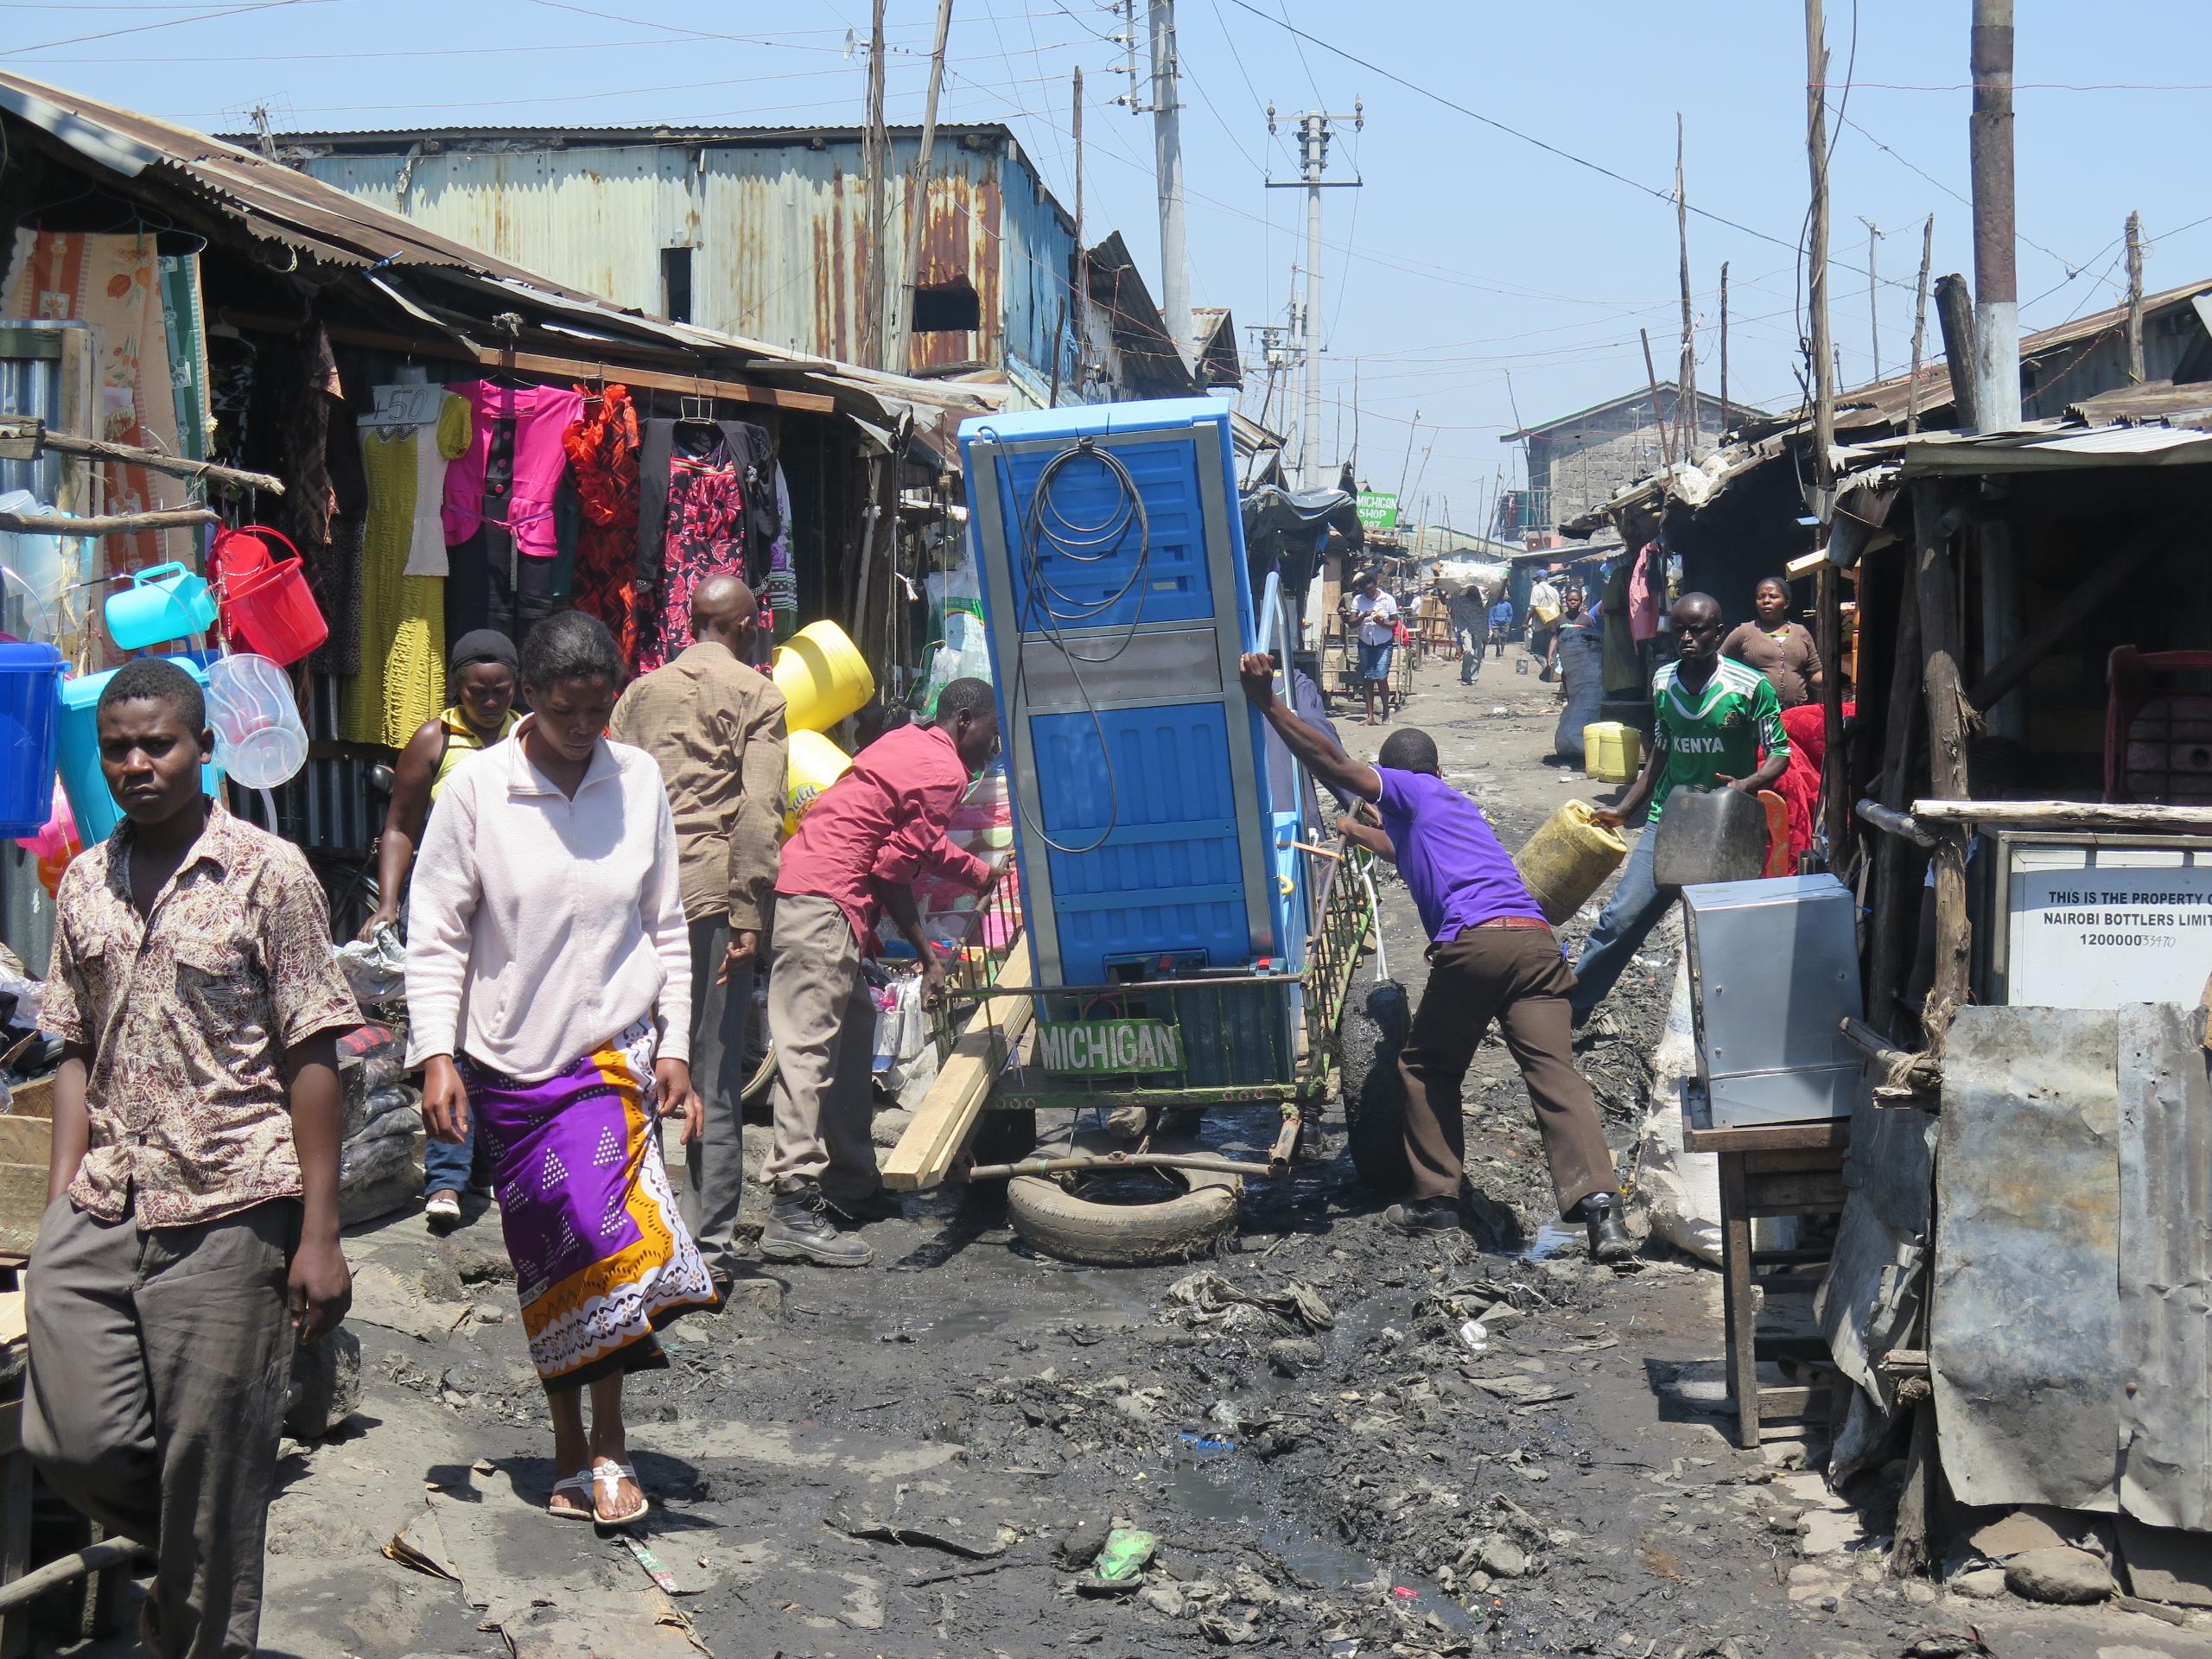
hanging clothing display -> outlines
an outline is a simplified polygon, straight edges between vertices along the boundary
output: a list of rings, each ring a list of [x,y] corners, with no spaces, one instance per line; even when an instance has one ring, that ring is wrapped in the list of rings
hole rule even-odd
[[[636,528],[639,509],[639,428],[635,406],[626,388],[614,384],[596,396],[578,386],[583,404],[579,419],[564,434],[563,443],[580,501],[582,520],[572,587],[575,607],[595,615],[610,628],[626,664],[637,664],[640,639]]]
[[[353,412],[343,404],[332,399],[325,412],[327,442],[324,465],[333,505],[323,541],[311,560],[302,544],[309,586],[331,630],[330,638],[309,659],[313,668],[342,675],[360,673],[363,661],[364,597],[364,545],[369,494]]]
[[[341,707],[340,734],[351,741],[403,748],[423,723],[436,717],[445,702],[444,586],[439,578],[406,575],[413,537],[418,494],[441,481],[419,473],[420,435],[416,429],[368,430],[359,440],[369,496],[363,555],[362,666],[346,689]]]
[[[481,379],[449,385],[448,391],[468,402],[472,416],[470,442],[448,469],[444,495],[444,531],[449,546],[465,541],[495,516],[512,537],[516,553],[526,557],[550,558],[557,551],[553,520],[553,500],[566,461],[563,436],[582,410],[582,395],[569,388],[545,386],[508,387]],[[496,428],[501,422],[512,423],[513,448],[510,487],[502,514],[487,512],[486,499],[487,465]]]
[[[145,233],[100,234],[20,228],[16,231],[0,315],[10,319],[84,321],[92,331],[97,377],[94,436],[174,454],[179,453],[179,439],[154,237]],[[137,465],[115,464],[92,468],[97,493],[94,511],[118,514],[187,505],[185,484]],[[92,557],[103,562],[82,575],[94,577],[191,556],[195,543],[190,531],[144,531],[99,539]]]
[[[1629,620],[1631,637],[1639,645],[1657,635],[1665,603],[1664,552],[1656,542],[1649,542],[1641,548],[1634,562],[1629,582]]]
[[[473,427],[467,401],[448,394],[442,401],[439,419],[410,429],[416,446],[416,491],[405,575],[413,577],[448,577],[449,563],[442,522],[445,475],[449,463],[467,449]]]
[[[771,639],[779,643],[796,632],[798,604],[797,578],[791,556],[791,499],[785,472],[779,461],[773,467],[773,487],[779,520],[778,531],[769,548],[766,583],[762,597],[772,615]]]
[[[663,664],[692,643],[690,622],[690,597],[700,582],[715,573],[747,576],[747,511],[735,429],[742,423],[652,420],[645,423],[640,471],[639,579],[652,585],[652,597],[641,631],[639,668],[646,672]]]

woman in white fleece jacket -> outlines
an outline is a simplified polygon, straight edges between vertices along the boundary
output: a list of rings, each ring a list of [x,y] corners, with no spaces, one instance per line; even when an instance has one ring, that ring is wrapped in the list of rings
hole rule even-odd
[[[490,1158],[531,1355],[549,1394],[559,1478],[548,1501],[551,1515],[620,1526],[650,1509],[629,1461],[620,1400],[627,1371],[666,1365],[654,1332],[683,1312],[717,1305],[715,1287],[680,1217],[659,1151],[657,1117],[683,1116],[687,1141],[700,1134],[702,1110],[687,1066],[691,969],[672,821],[658,764],[645,752],[605,739],[623,670],[607,629],[588,613],[563,613],[535,626],[522,650],[521,680],[533,712],[505,740],[467,760],[448,781],[415,867],[407,964],[410,1062],[425,1067],[423,1110],[432,1135],[457,1143],[474,1122]],[[582,1402],[588,1387],[593,1402],[588,1432]]]

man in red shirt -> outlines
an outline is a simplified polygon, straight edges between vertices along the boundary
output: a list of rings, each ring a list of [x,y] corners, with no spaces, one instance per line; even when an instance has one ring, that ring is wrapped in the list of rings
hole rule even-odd
[[[849,1268],[867,1265],[874,1253],[863,1241],[836,1230],[827,1211],[864,1221],[896,1212],[896,1202],[882,1191],[870,1133],[870,1090],[875,1009],[861,964],[877,947],[875,927],[886,912],[920,955],[925,997],[941,990],[944,971],[923,932],[911,883],[927,869],[979,892],[989,882],[992,867],[950,844],[944,833],[951,813],[998,746],[998,718],[991,686],[964,677],[943,688],[933,722],[895,728],[860,752],[851,770],[814,800],[783,851],[777,885],[767,1016],[778,1058],[772,1153],[766,1173],[774,1189],[773,1211],[760,1241],[766,1260]]]

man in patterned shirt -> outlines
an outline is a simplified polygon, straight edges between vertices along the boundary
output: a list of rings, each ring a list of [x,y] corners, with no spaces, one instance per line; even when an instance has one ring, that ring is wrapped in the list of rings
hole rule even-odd
[[[1661,667],[1653,680],[1654,738],[1640,775],[1615,808],[1597,807],[1598,820],[1615,827],[1635,821],[1649,802],[1648,823],[1623,867],[1618,880],[1574,968],[1578,982],[1568,1000],[1574,1027],[1580,1027],[1678,897],[1679,888],[1656,886],[1652,878],[1654,830],[1674,789],[1727,787],[1755,796],[1784,772],[1791,753],[1775,689],[1759,671],[1719,653],[1723,620],[1717,601],[1700,592],[1675,601],[1669,620],[1680,649],[1677,661]]]
[[[264,1538],[293,1346],[334,1327],[350,1305],[350,1278],[339,1239],[340,1097],[334,1040],[360,1016],[333,958],[325,899],[302,855],[200,794],[200,767],[213,748],[200,688],[175,664],[149,658],[126,664],[105,688],[96,711],[101,766],[126,819],[110,840],[75,860],[60,883],[43,1022],[67,1045],[55,1091],[48,1201],[30,1262],[27,1310],[31,1354],[22,1440],[51,1485],[95,1521],[156,1549],[157,1574],[141,1619],[141,1643],[154,1656],[250,1656],[257,1650]]]

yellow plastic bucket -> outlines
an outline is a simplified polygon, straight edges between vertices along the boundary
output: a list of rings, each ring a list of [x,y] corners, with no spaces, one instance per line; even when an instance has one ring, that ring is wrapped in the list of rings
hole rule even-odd
[[[775,651],[771,677],[787,701],[786,726],[791,733],[825,731],[864,707],[874,695],[875,683],[868,665],[848,635],[836,623],[823,620],[808,625]]]
[[[787,749],[787,781],[783,829],[786,839],[796,832],[799,820],[818,795],[850,769],[852,760],[829,740],[815,731],[798,729],[790,731]]]
[[[1627,783],[1637,776],[1642,766],[1642,737],[1637,728],[1611,721],[1587,724],[1583,730],[1586,775],[1592,780]]]
[[[1589,803],[1578,799],[1566,802],[1554,810],[1522,846],[1516,861],[1523,880],[1548,921],[1557,926],[1576,913],[1627,855],[1627,840],[1617,830],[1597,823]]]

